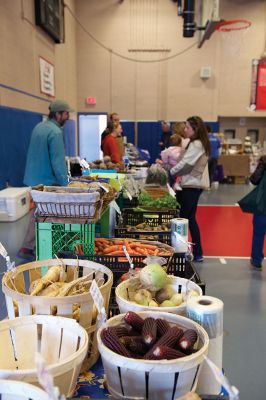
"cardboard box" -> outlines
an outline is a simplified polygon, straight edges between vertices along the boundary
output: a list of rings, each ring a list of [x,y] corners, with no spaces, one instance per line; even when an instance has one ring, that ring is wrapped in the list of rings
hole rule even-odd
[[[30,188],[26,187],[20,188],[7,188],[0,191],[0,222],[5,222],[3,221],[10,222],[15,221],[22,217],[29,212],[30,198]]]
[[[218,163],[223,166],[224,175],[227,176],[248,177],[250,174],[250,157],[247,155],[221,155],[219,158]]]

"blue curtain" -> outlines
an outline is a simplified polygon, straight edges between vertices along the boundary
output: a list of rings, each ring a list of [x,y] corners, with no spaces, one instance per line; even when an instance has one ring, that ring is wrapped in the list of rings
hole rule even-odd
[[[64,138],[65,150],[66,156],[73,157],[77,155],[76,136],[76,124],[74,120],[68,120],[65,125],[64,128],[63,132]]]
[[[123,135],[127,137],[127,143],[131,143],[135,144],[135,125],[134,121],[121,121],[121,125],[123,130]]]
[[[148,150],[150,153],[151,158],[150,163],[153,163],[155,160],[160,154],[160,150],[159,143],[161,135],[161,122],[150,121],[147,121],[143,122],[138,122],[138,147],[144,149]]]
[[[16,187],[23,186],[23,181],[26,159],[27,151],[32,130],[36,124],[42,120],[42,114],[30,112],[22,110],[14,109],[7,107],[0,107],[0,189],[5,188],[8,182],[12,186]]]

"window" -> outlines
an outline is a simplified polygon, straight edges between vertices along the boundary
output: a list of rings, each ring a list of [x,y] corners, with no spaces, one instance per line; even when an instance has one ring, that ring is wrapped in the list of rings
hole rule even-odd
[[[257,129],[248,129],[247,132],[247,136],[249,136],[252,144],[254,144],[258,142],[259,138],[259,130]]]
[[[235,137],[235,129],[225,129],[224,132],[224,139],[226,140],[230,139],[234,139]]]

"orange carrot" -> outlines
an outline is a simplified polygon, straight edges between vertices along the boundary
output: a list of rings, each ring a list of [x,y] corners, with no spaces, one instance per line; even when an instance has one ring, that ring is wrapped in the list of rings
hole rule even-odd
[[[103,251],[104,254],[107,254],[113,251],[115,251],[120,250],[120,246],[114,245],[113,245],[106,247]]]
[[[146,249],[143,249],[139,247],[136,247],[136,251],[142,255],[147,255],[148,254]]]
[[[115,240],[112,242],[116,245],[124,245],[124,240]]]
[[[143,248],[145,248],[151,250],[156,250],[157,248],[157,246],[155,245],[146,244],[142,243],[140,243],[139,242],[138,247]]]
[[[123,252],[118,250],[116,251],[114,251],[107,254],[109,255],[123,255]]]

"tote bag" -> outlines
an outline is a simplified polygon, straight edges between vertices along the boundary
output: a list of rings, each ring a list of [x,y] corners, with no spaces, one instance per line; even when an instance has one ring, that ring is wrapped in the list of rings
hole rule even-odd
[[[248,213],[253,213],[251,214],[257,213],[266,215],[266,174],[264,171],[264,174],[258,186],[256,186],[253,190],[240,200],[239,201],[238,203],[242,211]]]

